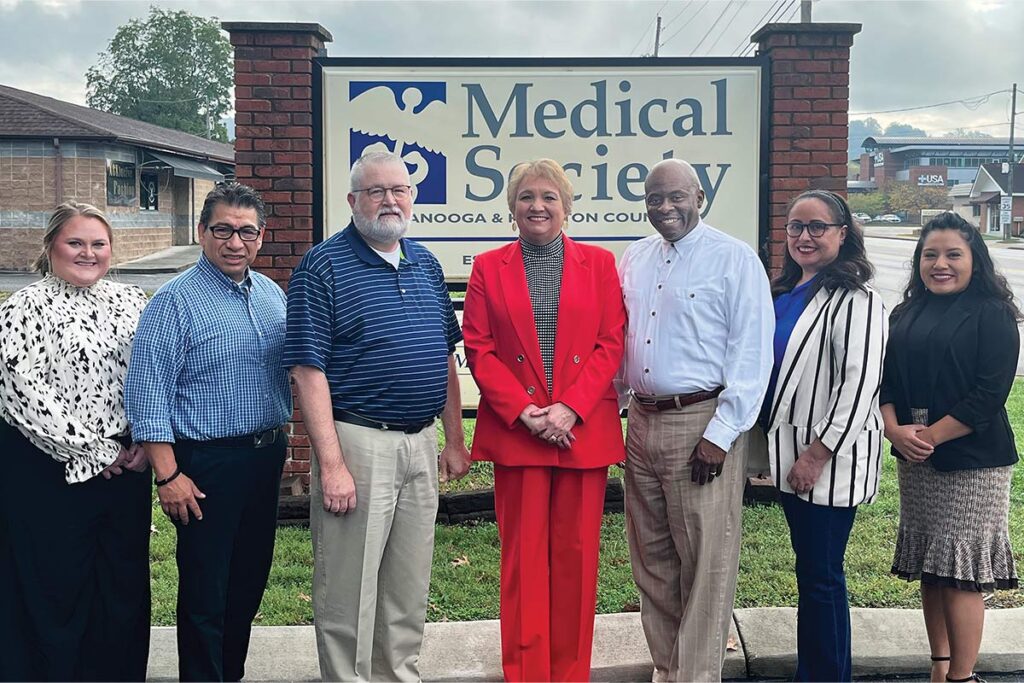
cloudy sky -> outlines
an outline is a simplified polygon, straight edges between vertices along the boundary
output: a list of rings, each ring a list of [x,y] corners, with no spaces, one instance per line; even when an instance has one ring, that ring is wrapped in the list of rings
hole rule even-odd
[[[749,35],[768,18],[799,21],[797,0],[590,0],[541,2],[501,0],[449,1],[376,0],[343,2],[231,0],[168,2],[156,0],[151,4],[229,20],[292,21],[319,22],[334,35],[330,56],[630,56],[653,51],[655,16],[660,12],[663,24],[661,56],[736,55],[749,44]],[[813,7],[814,21],[862,23],[864,28],[854,41],[851,72],[851,117],[873,116],[884,125],[893,120],[911,123],[935,136],[962,126],[1004,136],[1008,135],[1009,93],[984,94],[1007,90],[1014,80],[1024,87],[1024,51],[1020,45],[1020,29],[1024,24],[1024,2],[1013,0],[815,0]],[[79,0],[0,0],[0,83],[84,104],[86,71],[123,21],[148,14],[148,2]],[[967,103],[887,113],[957,100]],[[1016,107],[1024,111],[1024,95]]]

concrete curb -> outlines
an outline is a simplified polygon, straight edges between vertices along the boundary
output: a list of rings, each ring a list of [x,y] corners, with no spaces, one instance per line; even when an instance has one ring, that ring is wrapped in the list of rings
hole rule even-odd
[[[920,610],[855,608],[852,613],[854,676],[927,675],[930,654]],[[796,610],[792,608],[735,609],[732,636],[739,649],[728,652],[722,674],[726,680],[791,678],[796,666]],[[498,620],[487,621],[427,623],[421,655],[421,671],[424,681],[502,681]],[[318,681],[319,671],[313,626],[254,627],[251,639],[245,679],[249,681]],[[652,667],[638,613],[600,615],[596,617],[592,667],[592,681],[650,681]],[[977,668],[978,672],[1010,674],[1024,671],[1024,608],[987,610],[984,636]],[[165,681],[178,679],[174,627],[153,627],[152,632],[148,680]]]

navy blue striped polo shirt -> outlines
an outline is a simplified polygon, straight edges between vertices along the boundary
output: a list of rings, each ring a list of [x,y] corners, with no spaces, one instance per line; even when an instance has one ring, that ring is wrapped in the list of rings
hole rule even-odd
[[[292,274],[288,290],[286,339],[283,361],[285,367],[304,365],[320,368],[328,379],[333,407],[383,422],[411,423],[439,415],[446,401],[448,358],[462,336],[438,260],[423,246],[406,238],[400,241],[402,257],[397,270],[369,247],[352,223],[342,231],[310,249]]]

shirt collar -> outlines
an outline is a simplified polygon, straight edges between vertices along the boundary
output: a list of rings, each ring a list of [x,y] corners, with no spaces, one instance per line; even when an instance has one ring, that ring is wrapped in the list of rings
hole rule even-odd
[[[670,241],[663,239],[660,241],[664,250],[673,249],[678,250],[691,247],[697,242],[705,231],[706,225],[701,218],[697,224],[684,236],[674,241]]]
[[[343,234],[358,257],[369,265],[388,265],[381,256],[374,251],[367,243],[352,221],[347,226],[344,230]],[[402,237],[399,241],[399,248],[402,255],[402,259],[411,263],[416,263],[418,259],[407,247],[407,239]]]
[[[233,291],[241,291],[248,294],[252,287],[251,268],[247,267],[245,277],[241,283],[236,282],[227,276],[218,268],[201,252],[198,260],[196,264],[196,268],[207,275]]]

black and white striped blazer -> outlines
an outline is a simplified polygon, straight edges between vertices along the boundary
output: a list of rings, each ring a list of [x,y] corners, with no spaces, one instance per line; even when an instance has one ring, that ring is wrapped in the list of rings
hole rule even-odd
[[[881,463],[883,425],[878,400],[888,329],[888,318],[879,294],[868,287],[864,290],[819,290],[806,307],[792,331],[781,365],[769,415],[767,437],[770,466],[775,484],[784,492],[795,493],[785,479],[796,458],[818,437],[833,454],[812,490],[798,497],[816,504],[843,507],[872,501],[877,493]]]

